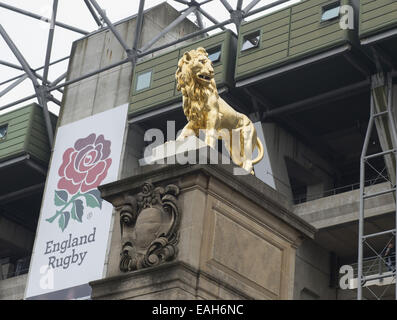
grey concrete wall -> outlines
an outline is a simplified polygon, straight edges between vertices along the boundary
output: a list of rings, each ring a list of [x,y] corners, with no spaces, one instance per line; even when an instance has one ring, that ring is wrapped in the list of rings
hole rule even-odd
[[[329,287],[330,281],[330,253],[321,247],[312,240],[309,239],[304,241],[300,247],[298,247],[296,254],[294,285],[294,300],[332,300],[336,299],[337,289]]]
[[[0,300],[22,300],[24,296],[25,289],[27,282],[27,274],[26,274],[19,276],[0,281]]]
[[[276,189],[292,200],[292,193],[290,187],[290,182],[287,167],[286,158],[291,159],[300,167],[305,177],[313,176],[313,181],[308,187],[308,194],[318,194],[330,188],[332,184],[332,176],[334,172],[332,165],[320,157],[315,151],[310,149],[296,138],[274,123],[263,123],[262,126],[270,160],[270,165],[275,179]]]
[[[63,106],[58,125],[64,125],[118,106],[128,102],[129,98],[132,76],[132,65],[128,63],[68,86],[65,90],[63,101]],[[111,31],[107,30],[93,33],[73,43],[67,79],[71,80],[96,70],[124,60],[127,56],[125,52]],[[178,12],[166,2],[151,9],[145,13],[141,38],[138,47],[142,47],[174,20],[179,16]],[[175,40],[194,31],[197,27],[189,20],[184,21],[156,42],[153,47]],[[129,47],[133,45],[136,22],[135,17],[116,24],[116,28]],[[164,50],[146,57],[146,59],[164,52]],[[165,49],[170,51],[172,47]]]
[[[120,179],[124,178],[132,175],[133,171],[139,167],[139,159],[143,158],[144,142],[144,132],[139,126],[135,125],[131,125],[126,139],[126,145],[125,150],[123,156],[121,174]]]
[[[294,206],[294,213],[313,225],[315,228],[320,229],[335,226],[358,220],[359,208],[359,190],[356,190],[347,192],[311,201]],[[365,215],[367,217],[373,217],[394,211],[395,205],[393,195],[389,193],[375,197],[366,200]],[[366,188],[366,192],[369,194],[378,192],[389,189],[388,183],[382,183]]]

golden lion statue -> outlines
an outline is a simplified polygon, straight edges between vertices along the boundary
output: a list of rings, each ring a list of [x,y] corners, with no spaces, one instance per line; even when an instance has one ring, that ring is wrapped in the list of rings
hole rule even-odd
[[[200,47],[196,50],[192,50],[184,53],[183,57],[179,61],[175,77],[177,81],[177,90],[182,92],[183,98],[183,110],[188,122],[176,140],[180,141],[191,135],[199,136],[199,130],[205,130],[206,135],[205,142],[213,148],[215,148],[217,139],[223,139],[233,161],[237,165],[254,175],[253,165],[259,162],[263,157],[264,153],[262,144],[257,135],[254,125],[247,116],[236,111],[221,98],[219,97],[214,78],[214,70],[212,64],[205,49]],[[259,150],[259,154],[257,158],[252,161],[252,153],[256,146]]]

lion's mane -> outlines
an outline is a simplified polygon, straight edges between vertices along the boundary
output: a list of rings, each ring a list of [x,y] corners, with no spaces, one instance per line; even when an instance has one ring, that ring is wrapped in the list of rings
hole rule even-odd
[[[204,48],[199,48],[196,50],[192,50],[185,54],[179,61],[177,70],[175,76],[177,83],[177,90],[182,92],[183,100],[183,109],[185,115],[189,121],[198,122],[202,122],[210,107],[208,104],[208,99],[211,95],[215,95],[217,99],[219,98],[215,81],[213,78],[208,86],[204,86],[197,81],[196,82],[196,77],[193,76],[192,67],[197,61],[199,56],[204,54],[207,60],[208,58],[208,54]],[[191,58],[187,60],[187,54]]]

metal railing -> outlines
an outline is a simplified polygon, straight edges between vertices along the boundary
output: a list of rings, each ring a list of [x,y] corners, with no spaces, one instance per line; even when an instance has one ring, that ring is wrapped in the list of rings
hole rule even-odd
[[[386,257],[382,255],[382,257],[378,255],[379,256],[368,257],[363,259],[363,275],[366,276],[377,275],[381,275],[384,273],[392,271],[392,267],[396,268],[395,267],[395,255],[391,255]],[[357,278],[358,276],[358,263],[351,264],[352,268],[353,266],[354,277]],[[392,266],[388,266],[387,263],[389,258],[390,258],[392,262]]]
[[[9,279],[23,275],[28,273],[29,269],[30,268],[25,268],[23,269],[9,273],[8,273],[6,277],[0,277],[0,281]]]
[[[24,257],[26,258],[22,258],[18,259],[15,263],[12,262],[0,263],[0,281],[2,280],[6,280],[11,278],[23,275],[27,273],[28,273],[29,269],[30,261],[30,257]],[[2,267],[7,265],[11,266],[11,270],[5,271]]]
[[[295,198],[294,199],[294,204],[299,204],[315,200],[326,197],[333,196],[337,194],[339,194],[352,191],[357,190],[361,187],[359,182],[352,184],[327,190],[320,193],[307,195],[302,195]],[[367,187],[387,181],[383,178],[379,178],[378,176],[378,178],[365,181],[365,187]]]

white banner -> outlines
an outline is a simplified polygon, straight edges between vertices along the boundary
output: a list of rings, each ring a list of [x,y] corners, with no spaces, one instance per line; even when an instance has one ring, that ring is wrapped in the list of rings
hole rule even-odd
[[[34,297],[85,284],[91,281],[102,278],[112,213],[112,205],[101,199],[97,186],[117,180],[127,115],[128,105],[124,105],[105,112],[63,126],[58,129],[57,136],[43,200],[29,272],[25,298]]]

